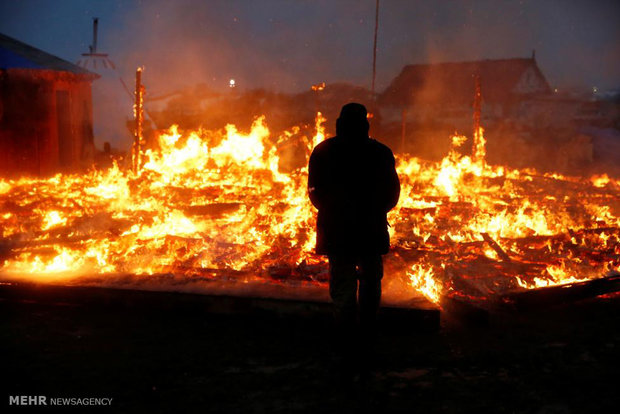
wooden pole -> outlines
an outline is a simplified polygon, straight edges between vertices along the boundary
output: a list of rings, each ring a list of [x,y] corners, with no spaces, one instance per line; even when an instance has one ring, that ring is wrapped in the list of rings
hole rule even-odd
[[[474,111],[473,116],[473,158],[475,162],[483,162],[485,156],[484,141],[480,131],[481,121],[481,109],[482,103],[481,86],[480,75],[475,75],[475,90],[473,107]]]
[[[501,259],[502,261],[510,263],[511,261],[510,257],[509,256],[499,245],[496,241],[492,239],[488,233],[482,232],[484,233],[480,233],[482,236],[484,240],[497,254]]]
[[[143,142],[142,137],[143,106],[143,86],[141,80],[142,67],[136,70],[135,99],[134,107],[135,123],[135,128],[134,143],[132,151],[132,164],[133,172],[137,174],[141,166],[141,154]]]
[[[377,42],[378,31],[379,17],[379,0],[376,0],[376,4],[375,27],[374,34],[373,57],[372,80],[371,90],[371,94],[373,101],[375,98],[375,90],[376,68]]]
[[[475,90],[473,107],[474,111],[473,116],[473,136],[475,137],[479,131],[481,114],[481,95],[480,76],[476,74],[475,79]]]
[[[402,118],[401,123],[401,143],[400,147],[401,153],[405,153],[405,146],[406,126],[406,117],[407,113],[406,107],[403,107],[401,115]]]

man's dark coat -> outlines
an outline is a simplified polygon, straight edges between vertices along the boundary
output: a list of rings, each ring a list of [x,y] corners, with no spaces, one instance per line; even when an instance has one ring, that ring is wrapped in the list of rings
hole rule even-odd
[[[392,151],[386,146],[367,136],[343,136],[339,135],[319,143],[312,152],[309,163],[308,187],[311,201],[318,210],[316,252],[320,254],[335,255],[386,254],[389,249],[389,240],[387,212],[397,204],[400,192],[400,184],[395,168],[395,161]]]

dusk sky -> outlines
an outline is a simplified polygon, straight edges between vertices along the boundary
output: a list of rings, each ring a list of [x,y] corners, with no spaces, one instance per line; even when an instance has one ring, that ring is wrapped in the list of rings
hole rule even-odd
[[[318,82],[350,82],[370,88],[375,1],[326,0],[308,1],[260,0],[205,1],[73,0],[22,0],[0,2],[0,31],[74,63],[87,50],[92,38],[92,17],[99,17],[99,51],[109,53],[125,78],[129,78],[137,66],[146,66],[145,81],[158,92],[203,82],[215,89],[221,89],[234,77],[241,88],[263,87],[280,91],[301,91]],[[586,87],[612,88],[620,86],[620,2],[616,0],[545,0],[413,1],[381,0],[377,76],[377,90],[381,92],[406,64],[445,61],[529,57],[534,49],[540,66],[553,87],[580,85]]]

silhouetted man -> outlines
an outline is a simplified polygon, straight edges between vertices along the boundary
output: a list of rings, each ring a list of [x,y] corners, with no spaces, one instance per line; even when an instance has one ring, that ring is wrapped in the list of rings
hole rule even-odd
[[[336,136],[326,140],[315,147],[310,158],[308,184],[310,200],[318,210],[316,253],[328,255],[330,270],[330,295],[335,306],[336,320],[340,333],[353,341],[352,334],[357,318],[357,295],[359,279],[359,319],[363,329],[367,332],[373,328],[380,302],[383,271],[382,255],[389,251],[389,239],[387,214],[397,203],[400,191],[400,184],[395,168],[394,156],[389,148],[368,136],[369,127],[366,108],[359,103],[349,103],[343,107],[336,124]]]

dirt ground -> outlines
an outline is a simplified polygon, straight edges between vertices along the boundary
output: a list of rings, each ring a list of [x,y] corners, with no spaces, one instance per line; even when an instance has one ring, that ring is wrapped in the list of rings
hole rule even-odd
[[[25,412],[28,407],[9,406],[9,395],[44,395],[49,397],[113,397],[112,407],[97,407],[98,412],[257,412],[262,413],[327,412],[570,413],[617,412],[619,402],[620,296],[585,301],[569,306],[515,314],[491,315],[489,326],[470,327],[444,320],[438,333],[417,333],[415,327],[403,326],[400,332],[383,332],[378,341],[375,361],[365,375],[350,375],[342,370],[332,345],[333,332],[328,323],[305,320],[260,318],[249,315],[225,316],[161,310],[0,300],[0,349],[3,383],[3,407]],[[84,407],[64,407],[65,411],[84,412]],[[53,407],[38,407],[38,412],[50,411]]]

